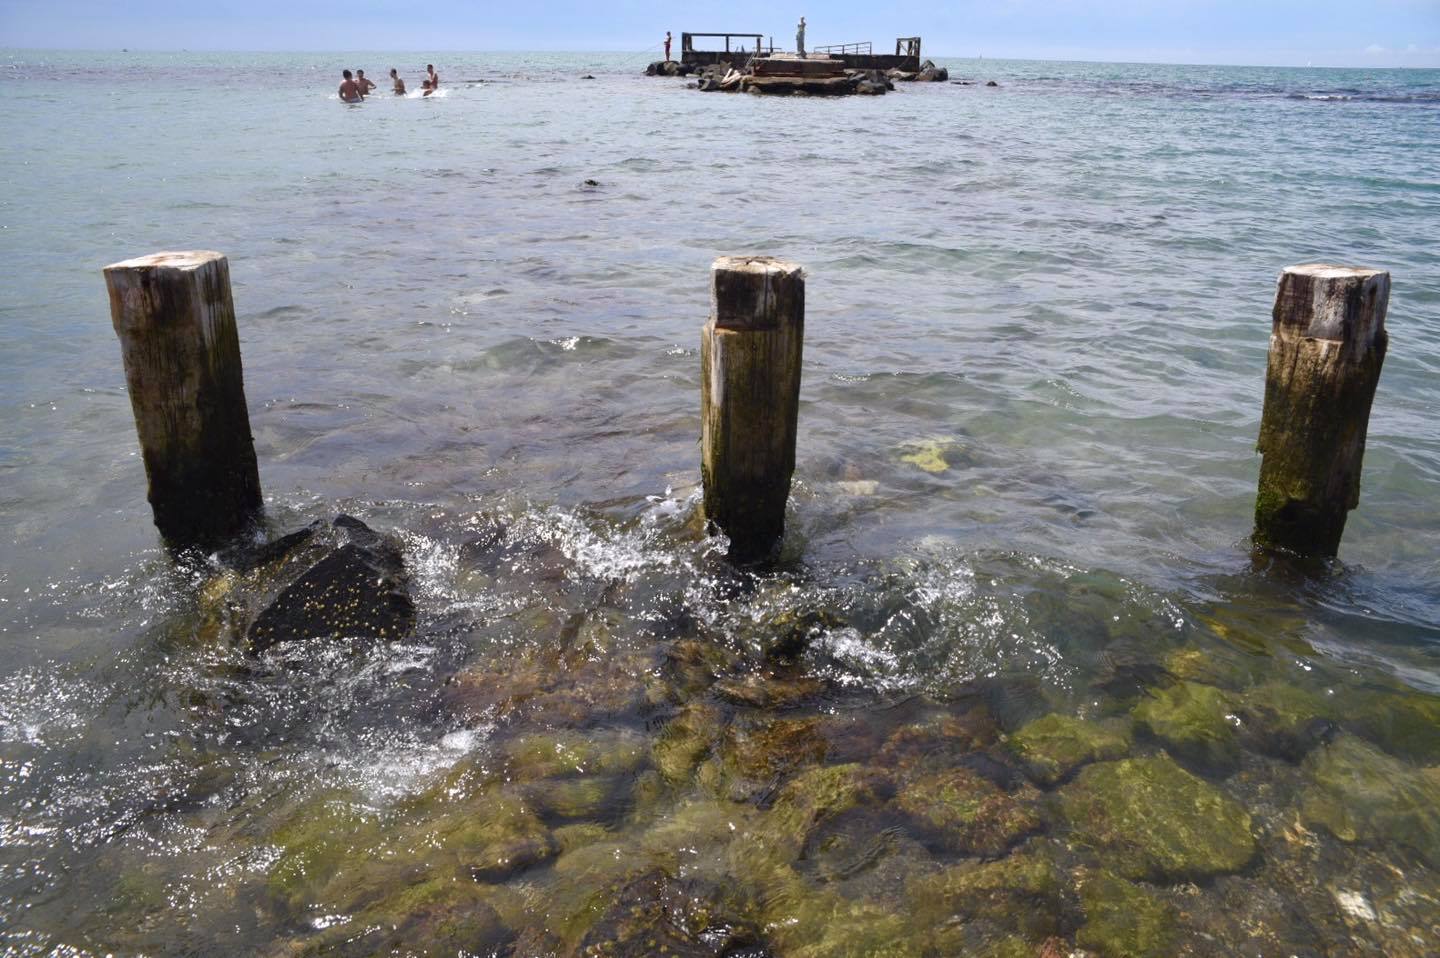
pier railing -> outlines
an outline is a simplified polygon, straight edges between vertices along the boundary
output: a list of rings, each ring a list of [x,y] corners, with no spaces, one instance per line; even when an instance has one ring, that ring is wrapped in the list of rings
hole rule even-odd
[[[814,48],[814,52],[821,53],[834,53],[844,55],[849,54],[873,56],[872,42],[860,42],[820,46]]]

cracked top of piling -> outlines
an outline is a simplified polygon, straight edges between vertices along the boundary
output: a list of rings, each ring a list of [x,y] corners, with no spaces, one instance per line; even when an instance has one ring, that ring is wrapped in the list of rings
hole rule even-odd
[[[183,270],[195,270],[217,260],[224,259],[224,254],[208,250],[192,250],[190,251],[164,251],[111,264],[103,268],[105,271],[130,269],[165,268]]]
[[[1312,263],[1291,266],[1284,268],[1285,273],[1300,275],[1329,280],[1353,278],[1362,279],[1386,273],[1387,271],[1373,268],[1349,266],[1321,263]]]
[[[727,256],[716,259],[712,265],[711,316],[716,329],[736,331],[757,331],[774,330],[782,324],[803,324],[804,272],[800,265],[767,256]]]

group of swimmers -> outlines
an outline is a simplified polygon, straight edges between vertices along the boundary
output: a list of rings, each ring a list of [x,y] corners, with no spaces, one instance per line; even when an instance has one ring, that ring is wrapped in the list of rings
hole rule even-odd
[[[338,91],[340,101],[347,103],[359,103],[376,88],[376,84],[367,78],[363,70],[356,70],[353,75],[348,68],[342,71],[343,78]],[[428,64],[426,77],[422,82],[423,96],[430,96],[438,89],[440,80],[432,64]],[[407,91],[404,81],[399,77],[396,69],[391,68],[389,72],[395,95],[405,95]]]

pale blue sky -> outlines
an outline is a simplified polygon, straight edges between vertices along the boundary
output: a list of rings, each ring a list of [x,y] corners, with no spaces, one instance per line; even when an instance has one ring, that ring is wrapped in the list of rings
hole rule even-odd
[[[799,14],[808,18],[810,46],[870,39],[881,45],[904,33],[924,36],[926,52],[932,55],[1291,65],[1440,67],[1440,0],[1172,0],[896,0],[883,4],[846,0],[816,3],[733,0],[713,4],[585,0],[349,0],[0,0],[0,47],[159,50],[566,50],[639,52],[656,45],[666,31],[760,31],[789,46]]]

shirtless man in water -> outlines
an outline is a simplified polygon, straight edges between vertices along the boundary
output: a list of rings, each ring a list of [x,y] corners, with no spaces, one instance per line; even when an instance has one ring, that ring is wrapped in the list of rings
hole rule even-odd
[[[346,69],[342,71],[343,79],[338,90],[339,98],[346,103],[357,103],[362,102],[363,98],[359,87],[353,78],[350,70]]]
[[[406,91],[405,82],[399,77],[396,68],[390,68],[389,75],[393,82],[393,91],[395,95],[405,95]]]
[[[433,64],[427,64],[427,76],[431,91],[438,90],[440,81],[438,75],[435,71]]]
[[[374,82],[365,77],[363,69],[356,70],[356,84],[360,92],[362,97],[368,95],[376,86]]]

